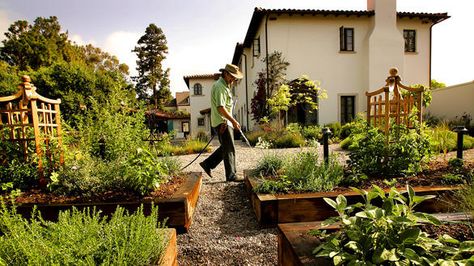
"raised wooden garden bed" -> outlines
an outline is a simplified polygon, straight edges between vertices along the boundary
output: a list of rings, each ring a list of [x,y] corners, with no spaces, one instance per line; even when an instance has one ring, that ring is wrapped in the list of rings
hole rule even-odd
[[[353,204],[363,199],[358,193],[352,191],[340,192],[321,192],[294,194],[258,194],[253,191],[258,183],[257,178],[250,176],[250,171],[244,171],[244,183],[259,224],[263,226],[275,226],[280,223],[287,223],[317,221],[321,221],[327,219],[328,217],[337,215],[333,208],[326,203],[322,198],[335,198],[340,194],[344,195],[347,199],[349,204]],[[413,187],[417,195],[437,195],[435,199],[428,200],[417,206],[417,210],[429,213],[436,213],[449,212],[450,206],[449,198],[453,191],[461,189],[460,186],[436,186],[431,187]]]
[[[169,229],[159,229],[161,230],[165,230],[165,232],[167,239],[169,239],[158,265],[163,266],[176,266],[178,265],[177,256],[177,247],[176,230],[171,228],[167,228]]]
[[[111,214],[116,210],[117,206],[121,206],[131,212],[135,212],[143,203],[145,215],[150,215],[152,203],[158,206],[160,220],[167,219],[166,225],[175,228],[180,232],[186,232],[191,225],[194,211],[196,207],[202,183],[202,175],[199,171],[194,173],[189,173],[185,180],[176,192],[169,197],[164,199],[156,199],[128,202],[107,202],[75,203],[53,204],[46,204],[24,203],[17,205],[17,212],[27,218],[29,218],[35,205],[41,213],[42,217],[46,220],[56,221],[60,211],[69,209],[73,206],[79,209],[90,208],[94,207],[99,210],[105,215]]]
[[[308,232],[312,229],[321,229],[321,221],[315,222],[290,223],[282,224],[278,224],[278,265],[292,266],[313,265],[319,265],[323,266],[328,265],[333,265],[331,260],[324,258],[317,258],[311,253],[320,243],[319,239],[315,236],[310,235]],[[443,221],[450,221],[469,220],[473,218],[461,213],[455,213],[451,214],[435,214],[434,216]],[[338,229],[338,226],[327,226],[323,228],[329,231]]]

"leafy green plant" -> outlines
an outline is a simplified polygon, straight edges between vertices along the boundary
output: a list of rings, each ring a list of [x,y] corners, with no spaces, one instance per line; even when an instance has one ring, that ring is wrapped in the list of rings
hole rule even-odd
[[[123,208],[119,207],[109,220],[101,216],[98,211],[87,209],[83,211],[74,210],[61,212],[57,222],[48,222],[43,220],[40,215],[34,212],[32,220],[27,220],[16,213],[15,209],[11,210],[3,204],[0,210],[0,231],[2,235],[0,239],[0,261],[7,265],[144,265],[157,264],[164,250],[165,244],[168,240],[159,229],[164,227],[162,223],[157,223],[158,215],[157,207],[152,208],[151,215],[145,216],[141,207],[135,214],[129,214]]]
[[[10,190],[17,189],[24,190],[31,187],[35,186],[38,182],[38,171],[36,163],[32,162],[24,162],[17,159],[12,159],[8,164],[4,166],[0,165],[0,185],[5,185],[5,190]]]
[[[359,203],[348,206],[346,197],[339,195],[335,200],[324,198],[326,202],[337,211],[338,215],[325,221],[323,225],[336,223],[340,224],[340,230],[330,234],[320,230],[314,231],[313,234],[321,237],[322,243],[314,249],[313,253],[319,257],[327,257],[336,265],[460,265],[454,263],[473,263],[474,259],[471,255],[474,250],[474,241],[459,242],[446,234],[438,239],[431,239],[428,234],[420,229],[420,223],[439,225],[440,221],[428,214],[414,211],[415,207],[422,202],[435,196],[416,196],[412,187],[407,186],[406,195],[393,188],[387,193],[375,185],[371,191],[364,191],[354,188],[364,199],[365,204]],[[372,203],[376,199],[380,200],[381,204],[377,206]]]
[[[317,151],[304,151],[297,154],[293,157],[285,160],[281,171],[277,171],[277,175],[266,179],[262,179],[259,184],[255,189],[256,192],[261,193],[284,193],[290,191],[308,192],[325,191],[331,190],[343,180],[343,168],[339,163],[336,157],[330,157],[329,163],[327,164],[319,160],[318,152]]]
[[[339,163],[336,156],[331,156],[327,164],[321,160],[319,160],[319,156],[317,151],[305,151],[297,154],[285,164],[285,170],[284,174],[292,185],[292,189],[299,191],[329,191],[339,184],[343,178],[343,168]]]
[[[379,176],[389,177],[393,176],[402,175],[413,174],[421,171],[421,164],[431,156],[431,152],[429,138],[420,128],[410,129],[403,125],[392,124],[388,137],[377,128],[366,125],[365,129],[365,133],[358,132],[351,138],[355,141],[351,144],[349,166],[354,174],[364,174],[370,177]]]
[[[252,171],[252,175],[257,176],[276,176],[282,170],[284,162],[284,157],[280,156],[275,153],[268,153],[264,155],[262,159],[257,162],[256,168]]]

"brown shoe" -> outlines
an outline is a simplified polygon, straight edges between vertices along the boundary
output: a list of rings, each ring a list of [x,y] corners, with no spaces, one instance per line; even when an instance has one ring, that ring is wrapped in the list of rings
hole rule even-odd
[[[226,181],[229,182],[243,182],[244,180],[243,178],[236,175],[231,176],[230,178],[226,178]]]
[[[208,176],[212,178],[211,171],[211,169],[206,166],[203,162],[200,162],[199,164],[204,171],[205,171]]]

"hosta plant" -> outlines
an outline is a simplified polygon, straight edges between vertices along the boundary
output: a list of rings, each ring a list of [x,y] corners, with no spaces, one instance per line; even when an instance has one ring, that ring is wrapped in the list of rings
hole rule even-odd
[[[314,254],[319,257],[327,257],[336,265],[471,265],[474,261],[474,241],[459,242],[448,235],[444,235],[437,239],[433,239],[425,232],[420,229],[419,225],[423,223],[439,225],[440,221],[431,215],[414,211],[414,207],[427,199],[433,198],[435,196],[421,196],[415,195],[413,188],[407,185],[407,193],[398,192],[394,187],[387,194],[378,186],[373,186],[372,190],[368,191],[354,190],[362,195],[365,202],[352,205],[348,205],[345,197],[340,195],[334,200],[325,197],[326,202],[336,210],[339,216],[326,220],[323,225],[338,223],[341,229],[330,234],[321,230],[315,230],[311,232],[321,238],[321,244],[314,249]],[[374,205],[375,198],[378,205]]]

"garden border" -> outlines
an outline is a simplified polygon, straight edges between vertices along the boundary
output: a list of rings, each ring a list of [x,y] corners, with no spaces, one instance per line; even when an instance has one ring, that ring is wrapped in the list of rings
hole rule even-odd
[[[30,218],[34,205],[41,213],[42,217],[46,220],[56,221],[60,211],[70,209],[74,206],[80,210],[90,207],[94,207],[99,210],[105,215],[110,215],[116,210],[117,206],[121,206],[130,212],[134,212],[143,204],[145,215],[149,215],[151,211],[152,202],[158,206],[158,213],[161,221],[167,218],[166,225],[177,229],[178,233],[187,232],[192,223],[192,217],[197,204],[202,184],[202,172],[189,172],[186,176],[182,185],[169,198],[148,200],[144,201],[124,202],[107,202],[85,203],[44,204],[26,203],[17,205],[17,212],[26,218]]]
[[[258,221],[261,226],[271,227],[281,223],[307,222],[324,220],[331,216],[337,215],[333,208],[326,203],[323,198],[335,198],[340,194],[346,196],[349,205],[362,200],[362,198],[358,193],[353,191],[341,192],[321,192],[294,194],[259,194],[254,192],[254,189],[257,185],[257,178],[250,176],[251,170],[244,170],[244,181],[247,192]],[[413,187],[417,195],[438,195],[435,199],[426,200],[415,209],[428,213],[439,213],[448,212],[451,206],[448,199],[453,191],[461,189],[461,186],[439,186],[435,187]],[[399,190],[405,190],[404,187]],[[386,189],[387,193],[390,190]]]

